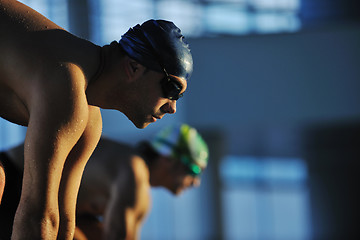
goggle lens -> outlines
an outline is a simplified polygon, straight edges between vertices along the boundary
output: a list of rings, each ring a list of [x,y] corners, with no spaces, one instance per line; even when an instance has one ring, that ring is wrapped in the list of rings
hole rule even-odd
[[[182,85],[177,81],[178,80],[172,79],[168,76],[166,76],[166,77],[162,79],[161,84],[162,89],[164,97],[165,97],[171,100],[177,100],[183,96],[183,94],[180,94],[182,90]]]
[[[183,163],[186,168],[189,174],[195,177],[199,176],[202,172],[202,170],[199,166],[195,164],[190,162],[190,159],[186,156],[182,156],[181,159],[182,165]]]
[[[182,92],[181,94],[182,89],[182,85],[176,80],[170,77],[165,68],[163,68],[163,70],[166,76],[161,80],[161,85],[164,97],[169,99],[172,100],[177,100],[183,96]]]

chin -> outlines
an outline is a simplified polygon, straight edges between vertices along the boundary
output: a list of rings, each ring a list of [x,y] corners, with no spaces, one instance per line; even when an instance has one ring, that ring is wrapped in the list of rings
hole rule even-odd
[[[135,126],[139,129],[143,129],[147,127],[150,123],[146,123],[136,124],[134,123]]]
[[[129,120],[133,123],[135,127],[139,129],[143,129],[147,127],[150,123],[150,122],[141,121],[137,121],[128,117]]]
[[[179,191],[172,193],[176,196],[178,196],[182,194],[182,191]]]
[[[175,188],[177,189],[172,189],[170,190],[173,195],[178,196],[182,194],[183,190],[182,188]]]

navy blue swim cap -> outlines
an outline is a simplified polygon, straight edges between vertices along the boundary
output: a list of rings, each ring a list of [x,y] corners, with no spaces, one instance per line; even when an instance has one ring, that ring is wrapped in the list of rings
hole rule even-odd
[[[127,54],[127,55],[146,67],[154,71],[163,72],[163,67],[168,72],[166,73],[188,80],[193,72],[193,61],[189,46],[181,32],[181,31],[173,22],[162,20],[152,20],[145,21],[142,25],[137,24],[135,27],[129,29],[122,37],[119,43]]]

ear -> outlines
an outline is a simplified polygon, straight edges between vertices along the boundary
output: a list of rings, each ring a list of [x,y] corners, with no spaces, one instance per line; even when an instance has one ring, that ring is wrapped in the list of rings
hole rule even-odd
[[[132,73],[136,73],[138,69],[138,65],[140,65],[134,60],[130,59],[129,62],[130,69]]]
[[[158,161],[159,165],[166,169],[170,169],[172,166],[173,165],[173,161],[172,160],[165,156],[159,156]]]
[[[136,61],[130,58],[128,58],[126,66],[126,72],[129,78],[132,79],[139,77],[144,71],[145,69],[145,67]]]

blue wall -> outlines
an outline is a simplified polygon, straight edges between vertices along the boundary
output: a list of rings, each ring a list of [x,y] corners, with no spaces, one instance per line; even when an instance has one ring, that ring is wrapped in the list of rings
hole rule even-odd
[[[228,152],[232,154],[254,154],[297,155],[301,153],[301,148],[299,144],[303,128],[314,123],[353,119],[360,119],[360,79],[360,70],[359,66],[360,58],[360,25],[348,24],[324,27],[314,30],[290,34],[194,39],[190,40],[195,62],[195,70],[189,85],[189,90],[185,98],[186,119],[190,124],[205,128],[214,127],[223,129],[228,143]]]

